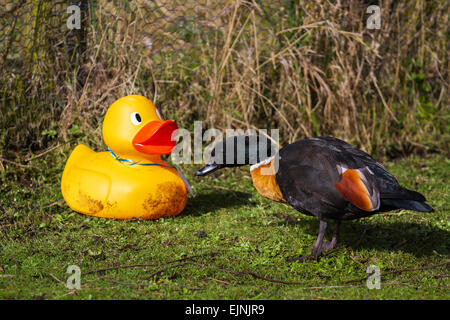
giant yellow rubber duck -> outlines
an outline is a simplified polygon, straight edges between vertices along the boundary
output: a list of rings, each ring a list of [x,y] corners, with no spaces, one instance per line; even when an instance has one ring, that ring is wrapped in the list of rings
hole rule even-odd
[[[119,219],[130,219],[134,218],[151,219],[177,215],[184,209],[187,199],[187,182],[179,171],[161,159],[161,155],[170,154],[175,147],[175,142],[173,138],[178,128],[174,121],[169,120],[164,121],[153,103],[143,96],[131,95],[119,99],[110,106],[105,116],[102,131],[104,141],[110,151],[104,152],[95,152],[84,145],[78,145],[71,154],[67,162],[62,176],[61,185],[62,194],[67,204],[75,211],[92,216]]]

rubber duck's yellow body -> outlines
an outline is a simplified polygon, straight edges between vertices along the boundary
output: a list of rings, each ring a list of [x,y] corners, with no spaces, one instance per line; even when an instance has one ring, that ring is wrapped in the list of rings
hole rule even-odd
[[[120,219],[130,219],[134,218],[149,219],[155,219],[179,214],[184,209],[187,199],[187,189],[177,170],[161,159],[161,154],[169,154],[175,147],[174,136],[178,126],[172,121],[163,121],[153,103],[144,97],[135,95],[122,98],[111,105],[106,114],[103,124],[103,138],[111,152],[95,152],[84,145],[78,145],[70,155],[63,173],[61,183],[62,194],[67,204],[75,211],[92,216]]]

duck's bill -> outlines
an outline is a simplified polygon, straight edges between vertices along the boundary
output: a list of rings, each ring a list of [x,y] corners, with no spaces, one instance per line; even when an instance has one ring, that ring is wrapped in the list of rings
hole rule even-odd
[[[156,154],[163,155],[171,153],[175,147],[176,143],[173,137],[175,137],[178,127],[174,121],[168,120],[163,122],[157,121],[153,121],[146,124],[139,130],[133,139],[133,144],[134,148],[140,152],[147,154]]]
[[[194,173],[197,176],[204,176],[213,172],[219,169],[220,168],[218,165],[214,164],[208,164],[202,168]]]

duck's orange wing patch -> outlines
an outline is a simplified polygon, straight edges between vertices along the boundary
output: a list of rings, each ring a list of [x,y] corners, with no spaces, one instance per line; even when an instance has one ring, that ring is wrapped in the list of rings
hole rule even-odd
[[[335,187],[347,201],[351,202],[352,204],[360,209],[367,211],[373,211],[379,208],[375,208],[366,185],[364,184],[362,175],[360,171],[352,169],[348,169],[342,173],[342,178],[340,182],[334,185]]]

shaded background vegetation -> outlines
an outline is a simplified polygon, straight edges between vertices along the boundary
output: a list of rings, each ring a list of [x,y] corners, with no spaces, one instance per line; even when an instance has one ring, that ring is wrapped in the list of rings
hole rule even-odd
[[[22,1],[0,0],[0,158],[10,159],[46,149],[84,134],[91,143],[101,145],[101,120],[109,105],[121,96],[140,93],[154,101],[166,117],[176,120],[180,127],[191,128],[194,120],[205,120],[205,127],[228,128],[279,128],[282,144],[313,135],[332,135],[346,140],[378,156],[393,156],[415,152],[448,152],[449,135],[448,60],[448,1],[293,1],[183,0],[82,1],[82,30],[69,30],[66,26],[68,1]],[[381,6],[381,30],[370,30],[365,26],[369,14],[365,11],[370,3]]]

